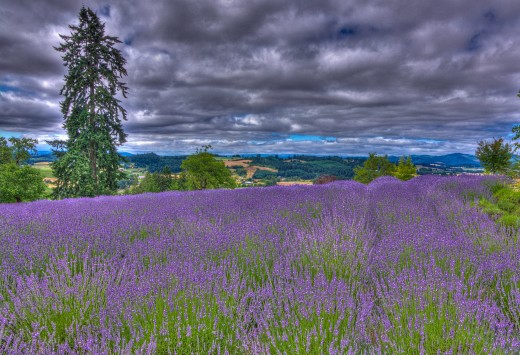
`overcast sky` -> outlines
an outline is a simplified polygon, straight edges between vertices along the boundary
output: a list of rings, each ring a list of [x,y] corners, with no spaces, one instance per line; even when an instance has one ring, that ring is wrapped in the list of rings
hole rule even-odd
[[[520,99],[516,96],[520,87],[520,0],[363,0],[122,0],[118,1],[60,0],[0,0],[0,136],[28,136],[44,140],[64,136],[59,94],[66,71],[59,53],[52,49],[60,43],[59,34],[69,34],[68,25],[76,23],[82,4],[93,9],[106,24],[106,33],[124,41],[119,47],[127,61],[129,96],[122,104],[129,112],[124,126],[129,141],[119,150],[131,152],[152,151],[163,154],[193,153],[200,145],[211,144],[217,153],[289,153],[365,155],[371,152],[394,155],[415,154],[474,153],[478,140],[502,137],[511,138],[511,127],[520,121]]]

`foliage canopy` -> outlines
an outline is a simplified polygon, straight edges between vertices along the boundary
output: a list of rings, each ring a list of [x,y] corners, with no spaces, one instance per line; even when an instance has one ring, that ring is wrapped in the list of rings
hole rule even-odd
[[[377,156],[376,153],[370,153],[368,159],[364,162],[363,166],[357,167],[354,170],[355,174],[354,179],[355,180],[362,183],[368,183],[377,178],[383,176],[392,176],[396,170],[396,166],[389,161],[387,155],[383,156]]]
[[[394,175],[398,179],[406,181],[411,179],[417,175],[417,170],[411,159],[410,155],[408,158],[402,157],[400,158],[395,172]]]
[[[181,167],[182,169],[181,178],[185,180],[187,189],[192,190],[197,190],[223,188],[236,188],[236,181],[232,178],[231,173],[225,166],[224,162],[215,159],[214,155],[208,152],[211,146],[205,146],[195,154],[188,157],[182,162]]]
[[[38,170],[26,165],[22,165],[26,160],[30,158],[30,152],[35,151],[37,140],[29,138],[18,138],[12,137],[8,139],[0,136],[0,202],[19,202],[35,200],[41,198],[45,190],[42,176]]]
[[[152,172],[154,173],[147,172],[144,177],[142,181],[137,185],[131,187],[129,193],[134,194],[149,192],[162,192],[167,191],[173,189],[174,180],[172,177],[170,169],[167,167],[165,167],[162,172]]]
[[[507,173],[511,166],[511,160],[513,153],[512,147],[509,143],[504,143],[504,138],[498,138],[491,141],[482,140],[478,142],[478,146],[475,154],[486,171],[493,174],[500,173]]]

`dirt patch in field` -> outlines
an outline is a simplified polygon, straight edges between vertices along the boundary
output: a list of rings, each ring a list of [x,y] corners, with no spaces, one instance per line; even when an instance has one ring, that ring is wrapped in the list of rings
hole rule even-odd
[[[225,160],[224,163],[226,167],[240,166],[245,168],[248,167],[250,166],[248,165],[252,162],[251,160],[243,159],[241,160]]]
[[[253,177],[254,173],[258,170],[262,170],[274,172],[277,172],[277,169],[275,169],[267,167],[256,166],[254,165],[250,166],[251,161],[253,160],[245,159],[240,159],[236,160],[225,160],[224,162],[225,166],[231,168],[239,166],[245,168],[245,169],[247,173],[246,178],[248,179]]]
[[[252,178],[254,174],[257,170],[263,170],[273,172],[277,172],[277,170],[272,168],[267,167],[255,166],[251,166],[246,168],[247,174],[246,178]]]
[[[280,181],[282,182],[278,182],[277,185],[282,186],[302,185],[311,185],[314,183],[311,181]]]

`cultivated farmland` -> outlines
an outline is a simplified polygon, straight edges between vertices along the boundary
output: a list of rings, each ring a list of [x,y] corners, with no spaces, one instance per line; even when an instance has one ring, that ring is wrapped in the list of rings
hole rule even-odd
[[[502,228],[473,205],[480,196],[490,198],[490,177],[419,177],[405,183],[389,177],[377,179],[367,186],[349,180],[325,185],[150,194],[0,205],[0,353],[79,353],[241,354],[448,353],[512,353],[520,351],[520,252],[517,230]]]

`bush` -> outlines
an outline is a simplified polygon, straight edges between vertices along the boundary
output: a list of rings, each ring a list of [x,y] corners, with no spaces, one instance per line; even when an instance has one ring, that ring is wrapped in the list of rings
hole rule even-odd
[[[337,181],[338,179],[336,176],[332,175],[320,175],[314,182],[314,184],[318,185],[321,184],[325,184],[330,183],[334,181]]]
[[[520,217],[515,215],[510,214],[506,214],[499,218],[498,221],[501,225],[508,227],[519,228],[520,226]]]
[[[263,170],[256,170],[256,171],[253,176],[253,179],[269,179],[277,176],[277,173],[271,171]]]
[[[247,170],[242,166],[238,165],[230,166],[230,168],[234,170],[237,175],[243,177],[247,176]]]
[[[483,212],[489,215],[494,219],[498,218],[504,214],[504,211],[502,210],[496,205],[485,199],[481,199],[479,202],[479,207],[481,207]]]

